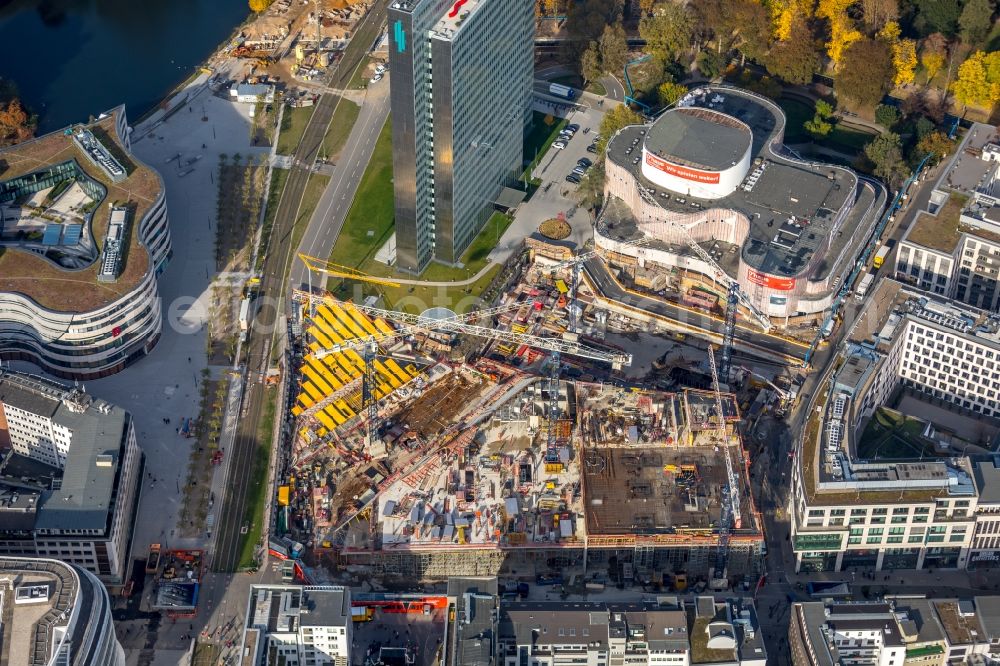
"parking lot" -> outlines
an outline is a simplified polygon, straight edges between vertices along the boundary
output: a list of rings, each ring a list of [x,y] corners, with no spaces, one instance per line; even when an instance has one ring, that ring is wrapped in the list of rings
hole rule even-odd
[[[579,125],[580,129],[563,150],[550,148],[536,166],[533,176],[541,180],[542,184],[529,200],[520,205],[511,225],[505,233],[492,256],[501,261],[522,242],[523,238],[537,231],[539,223],[563,213],[572,230],[568,240],[579,245],[592,238],[592,220],[588,211],[581,208],[577,205],[575,192],[577,185],[566,181],[565,177],[572,172],[580,158],[586,157],[596,162],[596,155],[585,150],[596,135],[606,107],[582,106],[578,109],[572,110],[567,117],[568,122]],[[552,109],[537,101],[535,109],[544,113],[552,113]],[[583,132],[588,127],[590,132]]]

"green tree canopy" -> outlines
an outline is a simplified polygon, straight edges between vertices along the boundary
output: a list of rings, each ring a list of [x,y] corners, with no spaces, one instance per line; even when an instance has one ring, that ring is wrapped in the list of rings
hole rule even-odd
[[[879,103],[892,84],[895,73],[892,57],[891,47],[880,40],[865,38],[852,43],[845,51],[835,82],[835,90],[838,96],[853,106],[871,108]]]
[[[874,173],[892,187],[896,187],[905,175],[906,166],[903,160],[900,136],[891,132],[885,132],[878,136],[865,146],[864,150],[865,154],[874,165]]]
[[[875,110],[875,119],[877,123],[890,130],[894,127],[901,117],[900,112],[894,106],[883,104],[879,104]]]
[[[620,23],[606,26],[599,41],[599,49],[603,70],[616,74],[622,72],[627,60],[628,47],[624,30]]]
[[[814,73],[818,71],[820,66],[820,51],[815,37],[804,19],[799,18],[793,21],[789,38],[774,43],[763,60],[766,67],[770,73],[788,83],[801,85],[810,83]]]
[[[968,44],[979,45],[985,40],[992,26],[993,5],[989,0],[967,0],[958,21],[962,40]]]
[[[920,32],[924,36],[937,32],[950,36],[955,35],[961,10],[958,0],[915,0],[916,14],[914,25]]]
[[[646,51],[652,55],[661,59],[666,62],[675,58],[677,54],[688,48],[690,44],[694,27],[694,19],[686,5],[670,3],[665,3],[654,6],[652,15],[641,20],[639,27],[640,36],[646,40]]]
[[[639,124],[642,122],[642,116],[624,104],[620,104],[615,106],[607,112],[602,120],[600,127],[600,134],[601,138],[598,142],[598,148],[599,154],[603,154],[609,139],[619,130],[627,126]]]
[[[601,57],[599,46],[597,41],[591,41],[587,49],[581,57],[581,74],[586,82],[593,81],[601,77],[605,70],[602,66]]]

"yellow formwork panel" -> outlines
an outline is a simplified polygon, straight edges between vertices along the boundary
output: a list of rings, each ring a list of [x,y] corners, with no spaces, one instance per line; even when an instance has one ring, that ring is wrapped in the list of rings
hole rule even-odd
[[[313,369],[320,374],[320,375],[331,388],[331,392],[339,387],[339,382],[336,378],[328,369],[321,359],[314,357],[309,357],[308,362]]]
[[[305,393],[301,393],[298,397],[298,402],[304,409],[308,409],[314,405],[315,401],[309,396]]]
[[[377,336],[378,332],[366,315],[358,310],[351,304],[345,304],[343,308],[362,328],[368,335]]]
[[[312,336],[319,348],[328,348],[332,346],[333,342],[323,330],[318,326],[309,326],[307,330],[308,335]]]
[[[322,427],[318,429],[316,433],[318,437],[322,437],[326,435],[329,431],[325,428]]]
[[[331,310],[337,317],[340,322],[349,330],[354,334],[350,337],[364,338],[365,334],[364,329],[360,327],[344,309],[338,306],[331,306]]]
[[[342,339],[330,324],[326,317],[318,316],[313,320],[315,324],[310,330],[316,329],[322,332],[329,340],[327,347],[331,346],[329,343],[335,344],[341,342]]]
[[[311,363],[307,363],[303,368],[303,373],[315,384],[316,388],[321,391],[323,395],[328,395],[334,391],[321,376],[315,367]],[[310,357],[309,361],[315,362],[315,360]]]
[[[297,405],[294,405],[291,411],[294,417],[295,416],[299,416],[302,412],[303,414],[304,409]]]
[[[346,400],[342,399],[338,401],[337,400],[336,405],[339,410],[350,418],[355,416],[356,412],[347,404]]]
[[[340,321],[339,318],[332,309],[328,308],[323,313],[323,319],[345,340],[357,337],[349,331]]]
[[[402,384],[388,368],[380,361],[377,358],[374,362],[374,364],[381,376],[391,384],[393,389],[397,388],[402,385]]]
[[[362,374],[361,369],[353,363],[349,356],[345,354],[336,354],[336,360],[344,371],[352,378],[356,378]]]
[[[395,360],[391,358],[385,360],[385,364],[389,369],[401,382],[405,383],[409,381],[411,377],[411,375],[401,368]]]
[[[307,381],[302,384],[302,387],[306,394],[315,401],[322,400],[324,395],[320,389],[315,386],[312,381]]]
[[[328,355],[323,360],[326,365],[329,369],[338,379],[342,386],[346,384],[351,380],[351,376],[342,369],[334,355]]]
[[[392,335],[394,332],[392,328],[381,318],[374,319],[374,324],[382,334],[387,335]]]
[[[331,405],[328,405],[323,411],[332,418],[338,425],[342,425],[347,419],[337,410]]]
[[[405,366],[406,371],[411,377],[415,377],[419,374],[419,370],[414,364],[410,363]]]
[[[356,413],[362,408],[361,399],[360,393],[354,393],[347,397],[346,400],[347,405]]]
[[[327,414],[322,411],[318,411],[316,414],[317,419],[326,427],[332,431],[336,426],[334,422]]]

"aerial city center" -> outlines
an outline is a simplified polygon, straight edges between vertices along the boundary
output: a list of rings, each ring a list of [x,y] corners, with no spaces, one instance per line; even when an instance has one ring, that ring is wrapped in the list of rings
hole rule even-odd
[[[993,0],[195,0],[100,8],[26,0],[0,11],[0,40],[13,55],[0,63],[0,664],[40,666],[932,666],[1000,664],[1000,137],[1000,24]]]

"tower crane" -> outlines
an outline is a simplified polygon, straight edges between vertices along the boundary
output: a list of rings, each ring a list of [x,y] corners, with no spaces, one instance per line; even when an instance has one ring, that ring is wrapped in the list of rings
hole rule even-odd
[[[731,530],[740,528],[742,524],[740,504],[739,484],[731,454],[716,363],[714,346],[709,345],[707,350],[718,421],[718,432],[721,439],[720,444],[723,449],[727,475],[727,487],[722,501],[715,573],[716,578],[724,578],[725,576]]]

